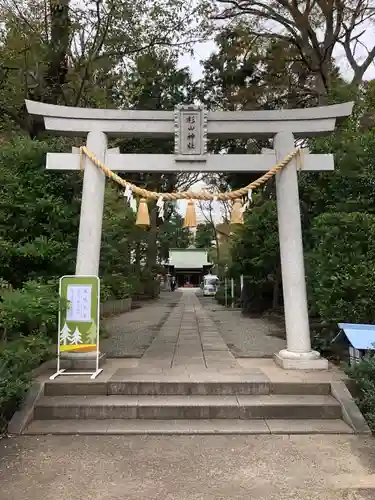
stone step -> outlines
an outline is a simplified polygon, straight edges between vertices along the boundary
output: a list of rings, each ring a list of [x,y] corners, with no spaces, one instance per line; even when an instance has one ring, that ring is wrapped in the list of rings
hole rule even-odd
[[[44,392],[46,396],[111,395],[224,395],[265,395],[269,394],[300,395],[330,395],[330,383],[324,382],[311,383],[295,382],[286,382],[272,383],[262,380],[258,380],[254,375],[247,379],[243,377],[227,377],[227,380],[203,381],[184,380],[180,378],[175,380],[161,377],[155,382],[155,375],[148,380],[133,378],[127,380],[103,382],[92,381],[88,382],[68,382],[55,380],[46,382]]]
[[[34,420],[23,433],[27,435],[44,435],[48,434],[61,435],[163,435],[229,434],[233,435],[240,434],[244,435],[251,434],[352,434],[353,430],[344,422],[338,419],[312,420],[239,420],[235,419],[193,420],[118,420],[114,419],[98,420],[64,420]]]
[[[295,396],[281,395],[202,396],[111,396],[44,396],[37,402],[34,412],[35,420],[70,419],[181,419],[340,419],[342,415],[341,408],[338,402],[332,396],[300,395]]]

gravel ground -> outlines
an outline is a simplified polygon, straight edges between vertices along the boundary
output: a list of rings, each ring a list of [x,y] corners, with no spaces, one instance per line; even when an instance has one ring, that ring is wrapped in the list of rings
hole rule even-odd
[[[356,436],[320,436],[58,436],[22,437],[0,441],[0,500],[254,500],[373,500],[375,496],[375,459],[373,438],[364,439]]]
[[[286,341],[283,337],[284,330],[267,318],[256,318],[246,317],[242,315],[240,310],[231,310],[219,305],[214,299],[200,296],[200,300],[205,309],[213,320],[218,328],[222,337],[234,355],[238,357],[272,357],[274,353],[286,347]]]
[[[109,358],[124,357],[131,357],[140,358],[148,348],[175,305],[177,304],[181,296],[180,292],[162,292],[158,300],[142,303],[141,307],[120,315],[105,320],[104,326],[109,338],[101,340],[101,349]]]

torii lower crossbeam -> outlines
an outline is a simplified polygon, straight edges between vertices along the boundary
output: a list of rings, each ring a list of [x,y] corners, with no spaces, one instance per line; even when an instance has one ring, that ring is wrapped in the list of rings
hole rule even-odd
[[[134,172],[151,172],[170,173],[178,171],[210,173],[227,171],[232,172],[266,172],[276,165],[276,153],[271,154],[237,155],[207,155],[206,160],[201,162],[184,160],[176,161],[176,155],[156,154],[110,154],[106,153],[105,166],[113,171]],[[333,155],[327,154],[313,154],[301,153],[301,164],[297,163],[297,168],[306,171],[327,171],[334,170],[334,162]],[[48,170],[80,170],[80,155],[73,153],[48,153],[46,165]]]

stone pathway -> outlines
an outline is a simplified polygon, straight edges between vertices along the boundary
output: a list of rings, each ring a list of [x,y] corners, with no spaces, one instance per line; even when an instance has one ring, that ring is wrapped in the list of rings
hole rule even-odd
[[[188,289],[183,294],[178,305],[173,310],[161,328],[158,334],[140,361],[139,369],[147,371],[148,368],[156,369],[183,368],[193,371],[198,369],[214,369],[219,368],[223,370],[237,367],[237,363],[234,357],[224,342],[213,321],[201,305],[194,290]]]
[[[182,367],[187,363],[198,368],[234,367],[236,363],[234,357],[271,357],[276,352],[285,347],[285,340],[280,337],[280,329],[268,320],[261,318],[247,318],[242,316],[240,311],[227,309],[220,306],[212,299],[203,299],[195,289],[187,289],[180,292],[164,292],[157,301],[143,305],[140,309],[106,320],[105,327],[110,336],[102,341],[102,349],[109,358],[133,357],[142,358],[141,363],[150,366],[162,368]]]

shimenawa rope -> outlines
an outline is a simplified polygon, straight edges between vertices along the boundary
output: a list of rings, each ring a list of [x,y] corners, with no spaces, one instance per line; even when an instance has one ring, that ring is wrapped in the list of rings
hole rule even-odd
[[[109,169],[89,151],[85,146],[80,146],[80,169],[83,170],[83,155],[90,159],[95,165],[103,171],[106,176],[125,188],[127,187],[135,194],[142,198],[155,200],[172,201],[182,199],[209,201],[213,200],[224,201],[231,201],[244,196],[250,191],[259,187],[266,182],[289,163],[294,158],[300,155],[301,149],[297,148],[266,173],[246,186],[236,190],[224,193],[214,194],[203,190],[199,192],[195,192],[190,190],[180,192],[164,193],[160,193],[141,188],[125,180]]]

